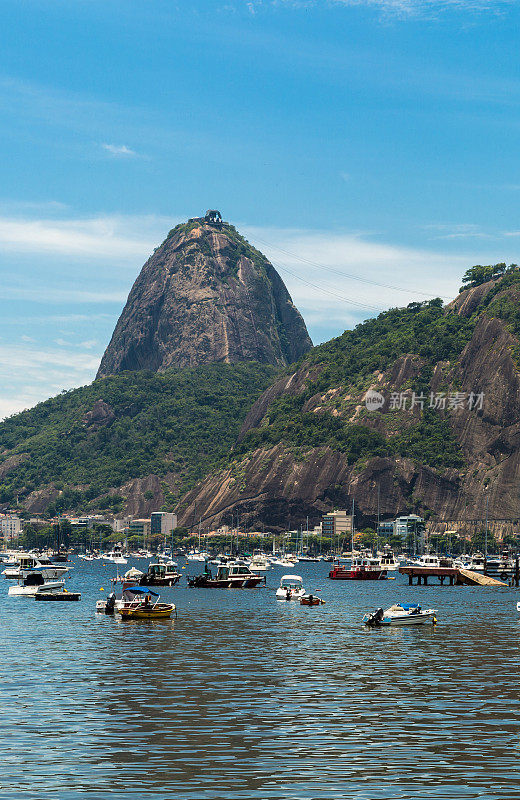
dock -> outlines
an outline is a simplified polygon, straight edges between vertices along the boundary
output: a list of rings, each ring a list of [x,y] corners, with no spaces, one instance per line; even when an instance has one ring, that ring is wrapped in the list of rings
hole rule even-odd
[[[417,585],[428,585],[428,578],[437,578],[440,584],[443,586],[445,581],[449,581],[449,585],[464,585],[501,586],[508,586],[508,584],[490,577],[478,572],[452,567],[433,567],[411,566],[403,566],[398,568],[400,573],[408,576],[409,581],[409,585],[413,585],[415,577]]]

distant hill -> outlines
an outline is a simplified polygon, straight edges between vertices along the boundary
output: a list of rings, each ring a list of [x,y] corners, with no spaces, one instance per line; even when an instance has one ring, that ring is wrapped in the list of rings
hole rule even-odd
[[[10,505],[18,499],[28,510],[40,513],[78,509],[146,514],[164,504],[172,508],[182,493],[202,477],[227,454],[252,403],[273,379],[275,372],[272,366],[250,363],[233,365],[218,364],[154,374],[149,372],[129,372],[95,381],[91,385],[63,393],[0,423],[0,502]]]
[[[224,222],[209,222],[202,218],[176,226],[145,264],[135,282],[100,365],[98,377],[134,370],[162,371],[172,367],[180,368],[210,363],[234,363],[254,361],[280,367],[294,362],[309,350],[312,344],[303,320],[293,303],[281,278],[265,256],[249,244],[232,225]]]
[[[416,510],[435,519],[482,518],[487,499],[491,518],[520,517],[520,274],[515,266],[496,265],[501,269],[480,267],[467,271],[470,286],[445,308],[440,299],[390,310],[304,355],[296,369],[277,380],[253,406],[246,419],[228,467],[212,474],[185,497],[180,509],[187,520],[196,508],[208,525],[229,521],[231,512],[239,511],[244,521],[282,527],[317,521],[321,512],[332,507],[348,507],[355,498],[360,520],[374,524],[379,486],[382,515]],[[366,392],[373,390],[385,399],[380,410],[368,411],[365,402]],[[401,395],[408,397],[408,410],[397,408]],[[413,391],[422,401],[409,410]],[[489,273],[498,275],[492,280],[478,280]]]

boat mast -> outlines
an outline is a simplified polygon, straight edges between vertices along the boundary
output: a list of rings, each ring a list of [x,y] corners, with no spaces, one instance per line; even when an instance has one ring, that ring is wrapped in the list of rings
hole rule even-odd
[[[354,545],[355,523],[354,517],[355,509],[355,502],[353,498],[352,505],[352,512],[351,533],[351,554],[353,554],[354,549]]]
[[[377,502],[377,517],[376,540],[376,557],[377,555],[378,546],[378,542],[380,527],[380,483],[378,483]]]

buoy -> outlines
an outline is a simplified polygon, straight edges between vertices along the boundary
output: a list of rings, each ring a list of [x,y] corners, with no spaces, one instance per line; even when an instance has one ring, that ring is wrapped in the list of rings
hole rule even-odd
[[[102,587],[100,587],[100,591],[104,591],[104,588]]]

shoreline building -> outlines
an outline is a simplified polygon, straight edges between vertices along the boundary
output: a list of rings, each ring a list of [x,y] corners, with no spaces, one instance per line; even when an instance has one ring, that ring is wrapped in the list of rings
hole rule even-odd
[[[160,535],[167,538],[171,536],[172,532],[177,526],[177,516],[175,513],[158,511],[156,512],[152,512],[150,522],[151,536]]]
[[[0,514],[0,538],[7,542],[11,542],[18,538],[22,530],[22,521],[17,515],[11,514]]]
[[[352,515],[347,513],[346,510],[335,510],[324,515],[322,519],[321,528],[323,536],[331,539],[349,536],[352,534]]]

